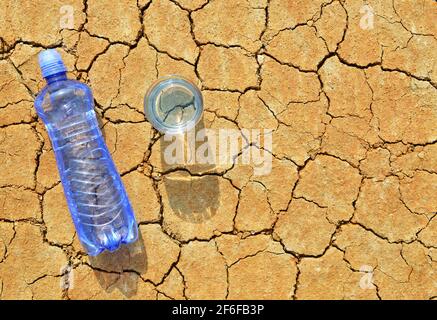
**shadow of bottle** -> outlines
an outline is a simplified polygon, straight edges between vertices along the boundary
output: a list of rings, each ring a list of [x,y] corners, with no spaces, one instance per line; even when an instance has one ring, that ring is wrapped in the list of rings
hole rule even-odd
[[[186,152],[185,163],[167,164],[165,154],[168,150],[167,148],[175,141],[165,141],[163,135],[161,138],[161,162],[164,175],[162,179],[164,184],[167,198],[172,211],[179,217],[185,221],[192,223],[201,223],[212,218],[218,212],[219,204],[219,185],[218,176],[214,174],[216,163],[199,163],[197,157],[193,157],[199,146],[203,145],[203,150],[211,151],[207,136],[201,141],[194,141],[188,138],[188,133],[183,137],[184,145],[184,151]],[[192,137],[205,127],[203,119],[201,119],[195,128]],[[190,159],[195,161],[188,161]]]
[[[137,293],[138,287],[138,281],[142,281],[139,276],[147,270],[147,256],[144,244],[144,241],[140,232],[136,242],[126,245],[121,246],[118,250],[111,252],[106,251],[95,257],[90,257],[90,263],[94,270],[95,275],[101,287],[108,293],[118,290],[127,298],[133,297]]]
[[[95,257],[89,257],[90,263],[93,268],[96,278],[103,289],[109,293],[115,290],[119,290],[125,297],[129,298],[133,296],[137,293],[138,285],[138,281],[142,281],[138,276],[147,270],[147,257],[143,239],[140,232],[137,241],[127,245],[123,245],[117,250],[113,252],[104,251],[104,252]],[[103,128],[105,124],[100,113],[96,110],[96,118],[106,144],[106,132]]]

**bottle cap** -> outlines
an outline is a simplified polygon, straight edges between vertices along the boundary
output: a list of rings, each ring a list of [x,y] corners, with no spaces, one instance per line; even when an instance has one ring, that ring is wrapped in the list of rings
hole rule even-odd
[[[43,77],[46,78],[49,76],[59,73],[66,72],[67,70],[65,66],[59,53],[54,49],[46,49],[48,50],[41,51],[38,56],[39,64]]]
[[[145,97],[144,102],[145,114],[148,120],[154,128],[163,133],[174,134],[179,134],[194,128],[201,118],[203,110],[203,99],[200,90],[190,81],[179,76],[174,75],[170,75],[157,80],[149,89]]]

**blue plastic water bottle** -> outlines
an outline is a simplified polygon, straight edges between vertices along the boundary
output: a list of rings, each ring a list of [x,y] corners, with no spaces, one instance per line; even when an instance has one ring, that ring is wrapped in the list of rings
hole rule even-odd
[[[137,238],[138,234],[137,224],[125,190],[99,128],[94,109],[94,102],[91,90],[86,84],[73,80],[67,79],[66,69],[58,52],[53,49],[43,51],[39,55],[39,65],[47,84],[37,97],[35,101],[35,107],[39,116],[45,125],[51,140],[69,209],[73,219],[79,239],[89,255],[95,256],[105,250],[114,251],[122,244],[134,242]]]

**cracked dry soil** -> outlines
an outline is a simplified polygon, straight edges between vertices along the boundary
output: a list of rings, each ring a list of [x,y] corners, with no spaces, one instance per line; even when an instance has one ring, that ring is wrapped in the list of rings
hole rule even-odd
[[[251,0],[215,1],[211,0],[37,1],[2,0],[0,8],[0,237],[0,299],[227,299],[405,299],[435,299],[437,295],[437,130],[437,5],[433,0],[407,1],[400,0],[366,1],[374,10],[374,28],[361,29],[363,0]],[[37,64],[37,52],[47,47],[59,49],[72,77],[88,83],[94,91],[96,107],[106,140],[124,182],[139,222],[141,237],[136,244],[97,258],[89,258],[80,246],[66,206],[51,145],[44,127],[33,110],[33,98],[44,85]],[[204,127],[211,128],[273,128],[273,162],[271,175],[254,176],[250,166],[240,164],[217,167],[167,167],[160,154],[166,143],[144,118],[142,99],[147,89],[160,75],[180,74],[200,85],[205,101]],[[60,8],[67,4],[73,7],[74,28],[59,29]]]

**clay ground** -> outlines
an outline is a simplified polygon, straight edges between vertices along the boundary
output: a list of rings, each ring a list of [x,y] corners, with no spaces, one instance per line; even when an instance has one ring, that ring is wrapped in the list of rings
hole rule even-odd
[[[343,299],[435,299],[437,295],[437,128],[437,5],[433,0],[421,1],[254,0],[212,1],[205,0],[113,1],[1,1],[0,10],[0,204],[0,299],[194,299],[303,299],[320,298]],[[91,85],[106,141],[121,174],[139,222],[141,238],[135,245],[97,258],[88,258],[78,241],[65,202],[50,141],[33,108],[34,97],[44,85],[37,64],[37,53],[48,46],[58,48],[72,76]],[[208,128],[264,128],[273,130],[272,173],[262,176],[253,175],[252,165],[190,166],[167,167],[163,161],[164,140],[144,118],[143,97],[151,82],[166,74],[181,74],[201,86],[205,102],[204,126]],[[366,3],[374,9],[373,26],[366,10]]]

